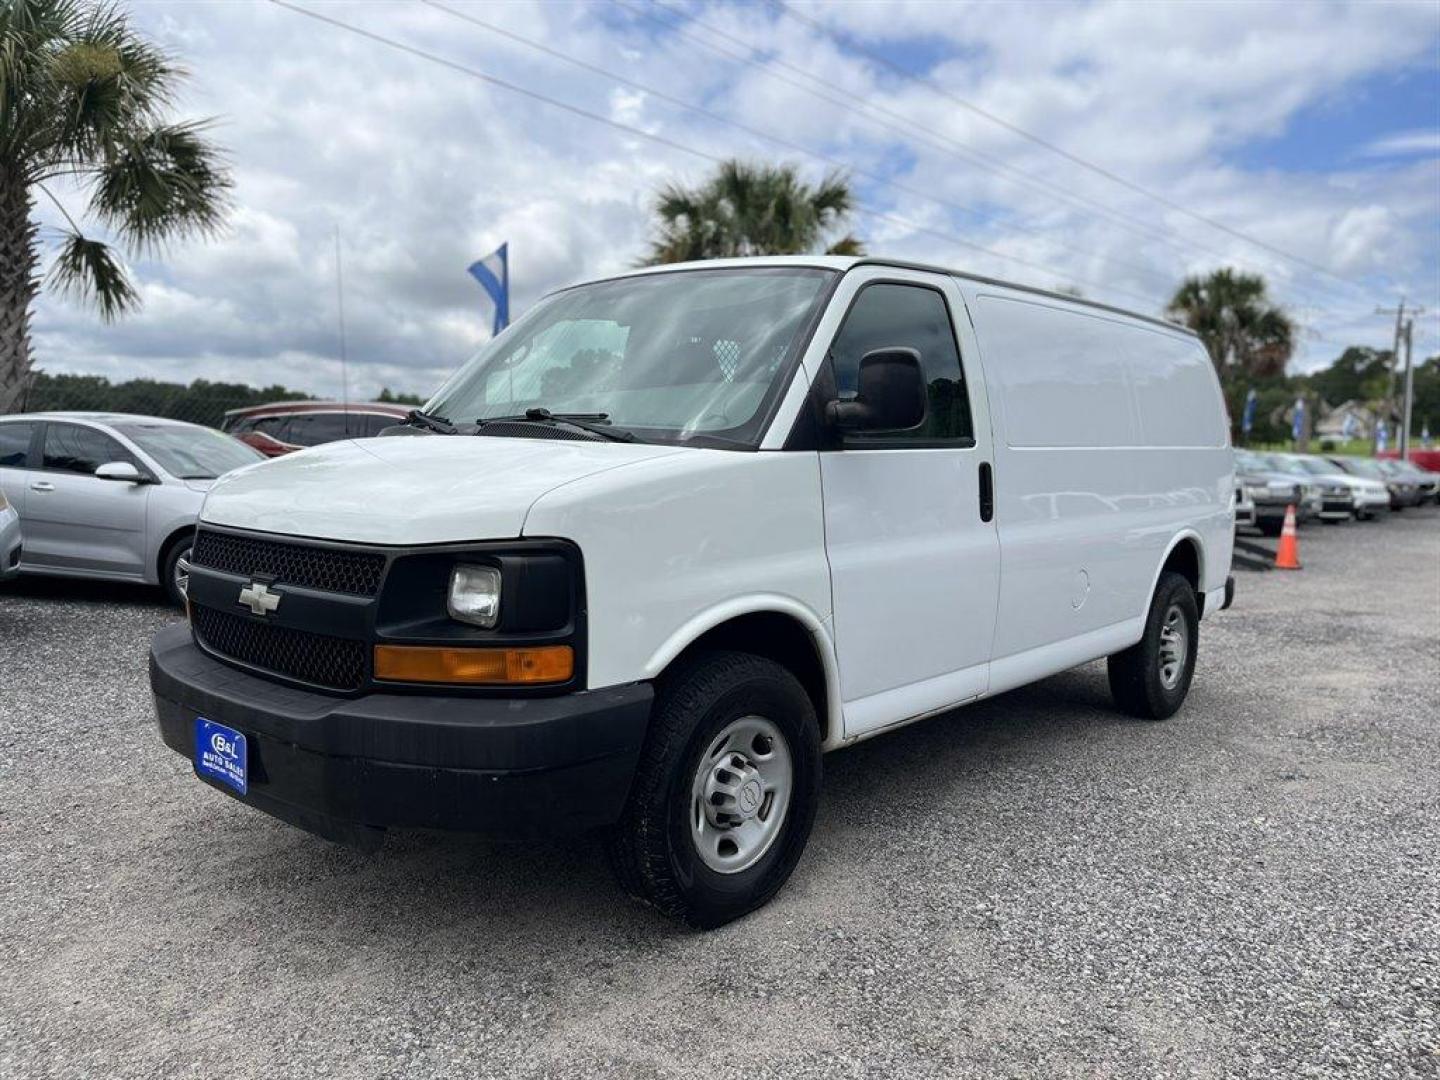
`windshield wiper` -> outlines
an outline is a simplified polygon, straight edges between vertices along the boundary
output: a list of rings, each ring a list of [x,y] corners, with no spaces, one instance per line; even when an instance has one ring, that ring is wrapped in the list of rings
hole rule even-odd
[[[612,441],[623,442],[637,442],[637,436],[627,430],[611,428],[608,413],[554,413],[543,407],[527,409],[525,413],[520,415],[483,418],[476,420],[477,427],[481,429],[489,423],[505,422],[558,423],[568,425]]]
[[[457,429],[447,419],[427,413],[417,408],[409,410],[403,422],[407,425],[417,427],[441,434],[452,435],[457,433]]]

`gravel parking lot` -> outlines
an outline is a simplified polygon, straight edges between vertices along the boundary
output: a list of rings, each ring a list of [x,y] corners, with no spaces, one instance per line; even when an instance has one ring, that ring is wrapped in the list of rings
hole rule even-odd
[[[395,835],[378,854],[352,853],[283,826],[202,785],[154,733],[144,669],[149,634],[174,616],[145,591],[31,581],[0,590],[0,1076],[741,1076],[1440,1076],[1440,511],[1429,508],[1374,524],[1304,529],[1301,573],[1240,573],[1236,608],[1203,624],[1200,663],[1188,706],[1173,721],[1153,726],[1112,713],[1099,663],[828,757],[825,797],[810,849],[789,887],[767,909],[710,935],[689,934],[620,896],[593,843],[502,848],[442,834]]]

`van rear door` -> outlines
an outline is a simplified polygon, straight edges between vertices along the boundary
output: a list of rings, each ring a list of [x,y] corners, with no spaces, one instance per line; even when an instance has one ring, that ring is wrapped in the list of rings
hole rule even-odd
[[[991,463],[989,419],[978,361],[960,341],[971,341],[959,289],[944,275],[877,267],[847,273],[832,302],[845,312],[826,359],[840,399],[854,394],[860,358],[875,348],[916,348],[929,390],[927,419],[917,430],[900,433],[846,435],[841,447],[820,452],[827,553],[831,568],[836,646],[847,739],[985,693],[999,585],[999,549],[993,514],[982,514],[982,476]]]

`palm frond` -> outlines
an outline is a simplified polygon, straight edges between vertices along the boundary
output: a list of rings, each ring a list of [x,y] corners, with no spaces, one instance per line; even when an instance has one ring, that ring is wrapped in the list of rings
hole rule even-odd
[[[47,283],[62,293],[80,301],[94,303],[104,321],[109,322],[139,307],[140,297],[125,268],[108,245],[73,231],[67,233],[48,275]]]
[[[830,245],[826,250],[826,255],[843,256],[862,256],[866,253],[864,244],[852,234],[847,234]]]
[[[232,183],[218,153],[204,137],[205,123],[184,123],[153,127],[119,148],[111,160],[99,169],[90,209],[128,242],[140,249],[154,249],[169,239],[214,233],[220,228],[228,202],[226,194]]]
[[[845,176],[832,172],[816,188],[804,183],[794,165],[759,165],[735,159],[724,161],[706,181],[694,188],[672,183],[659,190],[654,205],[659,234],[651,243],[647,263],[768,254],[797,254],[824,249],[827,234],[840,227],[854,206]],[[842,251],[861,251],[860,243],[848,235],[836,242]]]

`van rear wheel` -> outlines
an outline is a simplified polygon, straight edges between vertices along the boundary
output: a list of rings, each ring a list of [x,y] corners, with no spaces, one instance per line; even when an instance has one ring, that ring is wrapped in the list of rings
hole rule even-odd
[[[821,770],[818,722],[808,695],[790,672],[772,661],[744,653],[712,652],[699,655],[662,679],[649,733],[624,815],[606,844],[614,872],[625,891],[696,928],[707,929],[724,924],[765,904],[788,880],[806,845],[818,804]]]
[[[1161,574],[1146,620],[1143,637],[1137,644],[1108,658],[1108,678],[1114,702],[1122,711],[1144,719],[1163,720],[1174,714],[1185,701],[1193,675],[1198,645],[1198,609],[1195,594],[1188,580],[1179,574],[1167,571]]]

